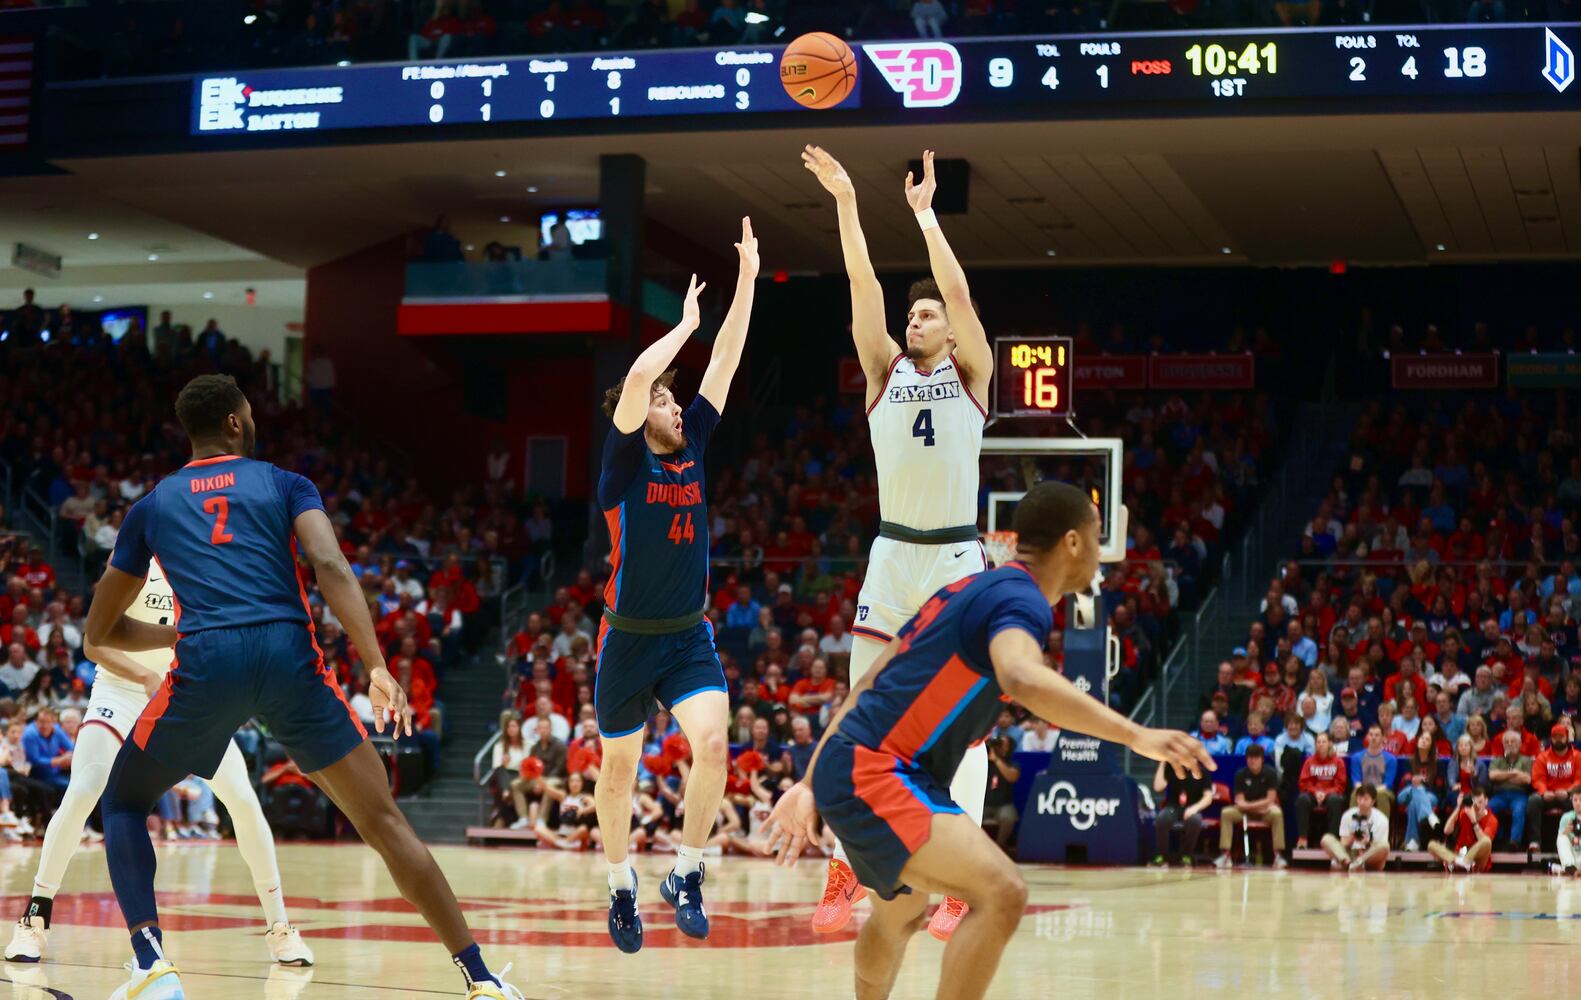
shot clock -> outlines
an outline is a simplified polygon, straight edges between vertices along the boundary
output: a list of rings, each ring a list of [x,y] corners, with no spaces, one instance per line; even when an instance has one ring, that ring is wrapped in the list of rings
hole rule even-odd
[[[1066,417],[1072,413],[1073,364],[1072,339],[1068,337],[1047,336],[1043,337],[1003,337],[995,339],[995,383],[993,397],[993,411],[995,417],[1020,417],[1031,416]]]
[[[860,71],[855,88],[838,106],[822,111],[821,125],[852,116],[873,124],[930,121],[1160,115],[1189,105],[1194,113],[1258,113],[1296,100],[1347,114],[1390,109],[1576,111],[1575,52],[1581,45],[1581,23],[1394,26],[1010,37],[854,43],[851,48]],[[776,70],[785,46],[505,57],[485,62],[460,61],[262,70],[195,76],[192,81],[190,132],[200,136],[379,128],[491,127],[514,123],[512,135],[544,130],[616,131],[654,116],[751,117],[766,127],[807,125],[806,113],[786,94]]]

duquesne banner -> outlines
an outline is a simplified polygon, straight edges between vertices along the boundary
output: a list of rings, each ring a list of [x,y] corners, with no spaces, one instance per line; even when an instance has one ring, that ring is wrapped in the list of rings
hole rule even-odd
[[[1150,355],[1149,360],[1149,384],[1152,389],[1249,389],[1254,387],[1255,363],[1253,355],[1249,352],[1240,354],[1214,354]]]
[[[1490,352],[1466,354],[1443,353],[1408,355],[1394,355],[1391,359],[1392,385],[1394,389],[1497,389],[1499,382],[1498,354]]]

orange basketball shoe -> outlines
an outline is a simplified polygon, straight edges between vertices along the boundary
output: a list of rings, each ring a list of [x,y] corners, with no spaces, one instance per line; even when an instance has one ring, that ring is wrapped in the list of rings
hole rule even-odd
[[[849,865],[834,857],[829,863],[826,887],[822,900],[812,918],[811,927],[815,933],[832,934],[841,930],[850,922],[852,906],[866,896],[866,889],[861,886]]]
[[[970,908],[963,901],[946,896],[944,901],[935,911],[928,926],[928,931],[933,937],[942,942],[947,942],[953,934]]]

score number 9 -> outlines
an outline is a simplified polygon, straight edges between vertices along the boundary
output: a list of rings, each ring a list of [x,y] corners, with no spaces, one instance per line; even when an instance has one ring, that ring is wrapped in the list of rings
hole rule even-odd
[[[988,66],[989,82],[992,87],[1002,89],[1010,87],[1014,80],[1014,65],[1011,59],[1003,57],[998,57],[990,60]]]

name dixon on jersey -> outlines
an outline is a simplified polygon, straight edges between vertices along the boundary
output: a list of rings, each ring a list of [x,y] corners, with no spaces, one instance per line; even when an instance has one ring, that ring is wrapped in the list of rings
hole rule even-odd
[[[905,386],[894,386],[889,389],[888,401],[896,403],[927,401],[955,398],[961,397],[961,386],[958,381],[934,384]]]
[[[699,482],[681,484],[649,482],[647,486],[646,503],[666,505],[672,507],[684,507],[702,504]]]

